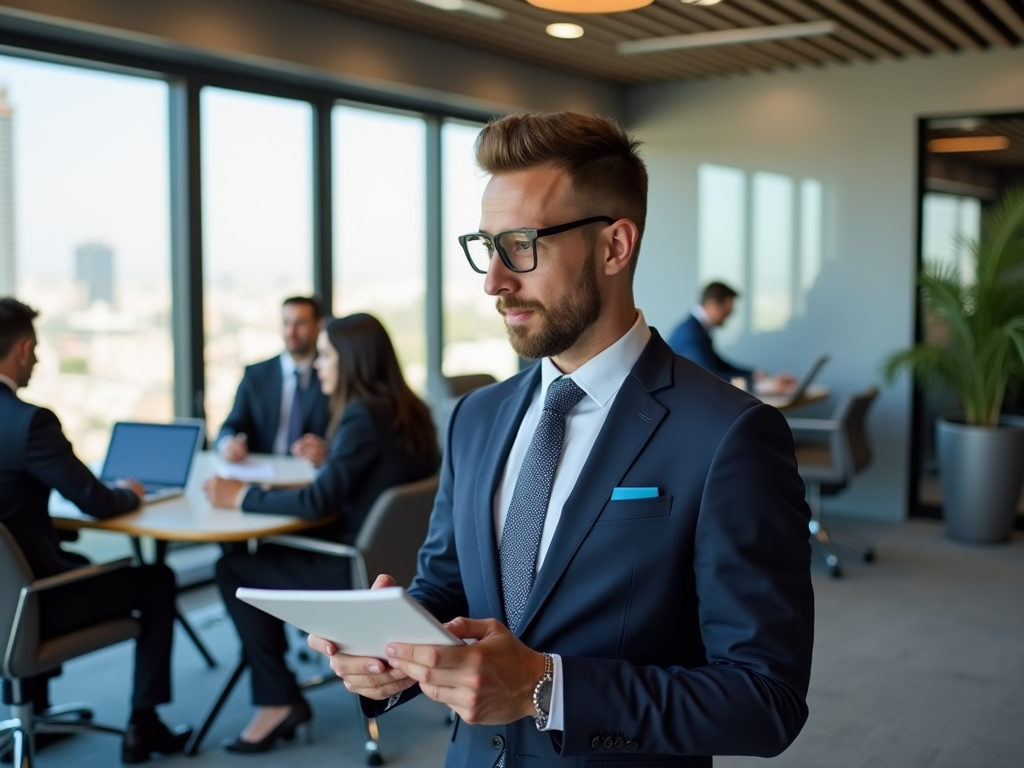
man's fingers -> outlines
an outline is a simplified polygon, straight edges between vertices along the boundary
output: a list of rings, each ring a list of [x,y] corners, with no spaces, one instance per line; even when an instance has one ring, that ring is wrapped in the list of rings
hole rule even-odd
[[[397,586],[397,581],[391,576],[387,574],[379,574],[370,589],[377,589]]]

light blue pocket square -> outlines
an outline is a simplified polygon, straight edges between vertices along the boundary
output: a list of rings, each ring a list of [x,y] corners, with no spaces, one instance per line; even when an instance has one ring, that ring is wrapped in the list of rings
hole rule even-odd
[[[612,492],[611,500],[628,500],[650,498],[658,497],[659,492],[657,487],[615,487]]]

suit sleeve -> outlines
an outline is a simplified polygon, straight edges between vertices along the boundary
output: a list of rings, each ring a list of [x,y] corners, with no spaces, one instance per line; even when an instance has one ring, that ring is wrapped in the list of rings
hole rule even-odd
[[[54,488],[86,514],[102,519],[114,517],[139,507],[139,499],[133,492],[126,489],[111,489],[101,483],[89,469],[75,456],[71,444],[63,433],[59,421],[53,412],[46,409],[37,409],[30,424],[26,444],[26,470],[45,485]]]
[[[354,401],[347,407],[331,444],[331,449],[324,467],[312,484],[300,490],[264,490],[257,488],[250,489],[243,499],[242,507],[244,511],[292,515],[307,519],[317,519],[341,512],[355,481],[380,459],[380,439],[371,415],[363,404]]]
[[[426,539],[419,553],[417,574],[409,589],[409,594],[425,607],[440,621],[444,622],[461,615],[468,615],[468,604],[463,588],[456,549],[453,516],[453,497],[454,475],[452,443],[454,428],[461,407],[466,398],[462,397],[456,405],[450,418],[439,479],[439,485]],[[412,699],[422,692],[418,684],[389,700],[379,701],[361,697],[359,702],[366,717],[376,717],[394,707]]]
[[[253,393],[252,374],[248,369],[239,384],[231,411],[223,423],[218,434],[217,442],[224,438],[241,433],[253,434],[254,430],[253,405]]]
[[[635,666],[626,661],[563,656],[565,731],[552,737],[555,748],[562,756],[587,756],[594,733],[620,734],[639,743],[637,755],[778,755],[793,741],[805,722],[813,630],[813,598],[810,580],[809,514],[793,457],[791,436],[781,413],[759,404],[740,414],[720,443],[707,476],[696,526],[693,559],[701,635],[707,664],[696,668]]]

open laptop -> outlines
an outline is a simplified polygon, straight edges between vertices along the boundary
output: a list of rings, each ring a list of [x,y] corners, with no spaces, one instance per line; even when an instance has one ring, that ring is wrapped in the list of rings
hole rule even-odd
[[[799,381],[797,386],[791,394],[782,396],[777,399],[784,405],[789,405],[794,403],[803,398],[818,375],[829,359],[829,354],[821,354],[815,359],[807,373]]]
[[[202,442],[203,423],[199,420],[192,422],[163,424],[130,422],[119,422],[114,425],[109,446],[100,476],[101,481],[109,483],[123,479],[135,479],[145,487],[144,501],[150,502],[182,495],[186,486],[195,455]]]

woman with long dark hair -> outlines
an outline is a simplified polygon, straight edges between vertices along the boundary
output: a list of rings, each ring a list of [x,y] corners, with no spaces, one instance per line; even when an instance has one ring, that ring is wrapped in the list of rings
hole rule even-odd
[[[298,490],[264,489],[221,478],[207,480],[206,492],[215,506],[309,518],[337,517],[336,521],[312,534],[320,537],[351,544],[373,503],[386,489],[428,477],[438,469],[439,457],[435,429],[426,405],[407,386],[385,328],[369,314],[358,314],[329,321],[319,335],[315,368],[323,392],[330,397],[332,418],[328,432],[329,454],[314,483]],[[287,643],[281,621],[235,598],[238,586],[279,589],[343,589],[351,586],[349,559],[269,545],[254,552],[225,555],[217,565],[217,583],[240,636],[246,660],[251,668],[252,696],[258,711],[245,730],[226,749],[241,753],[264,752],[279,738],[291,739],[297,727],[311,721],[312,713],[284,659]]]

